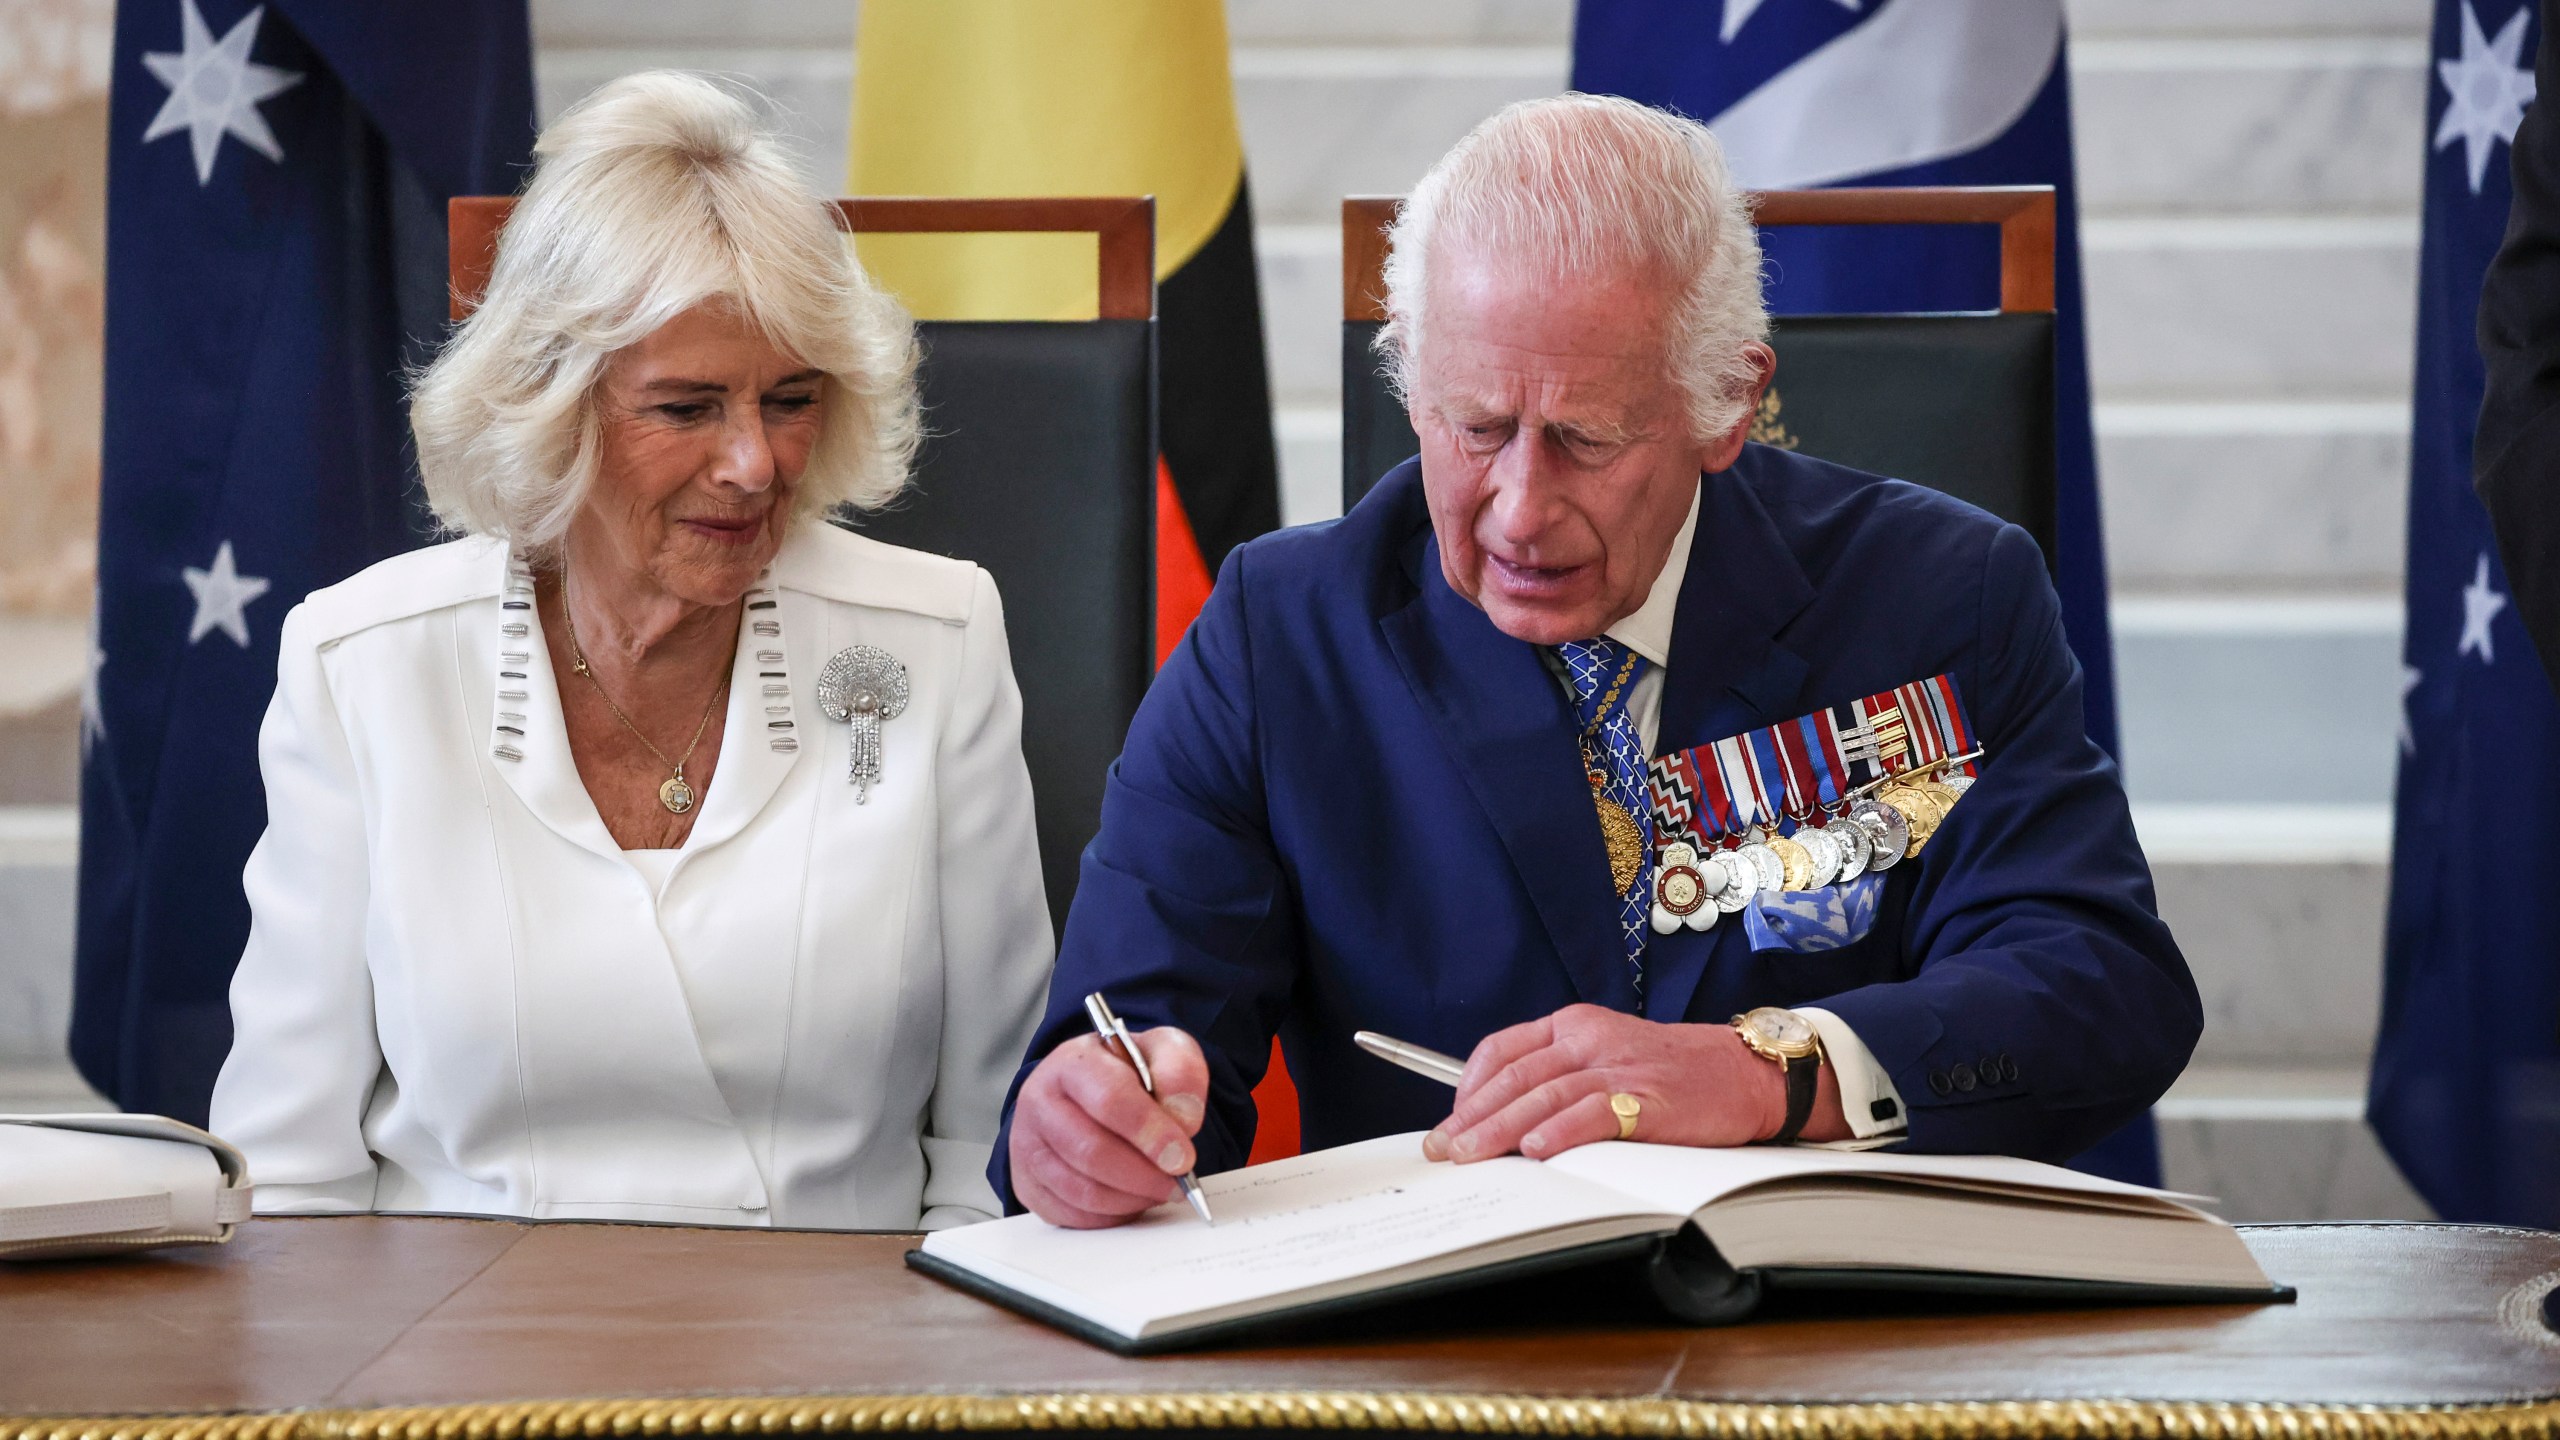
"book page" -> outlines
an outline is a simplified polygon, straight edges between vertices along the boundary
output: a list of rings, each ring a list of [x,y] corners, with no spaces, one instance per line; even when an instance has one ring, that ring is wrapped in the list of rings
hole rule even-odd
[[[2013,1157],[1921,1155],[1766,1146],[1712,1149],[1604,1141],[1569,1151],[1547,1162],[1550,1167],[1620,1191],[1662,1210],[1691,1214],[1728,1195],[1771,1182],[1838,1178],[1877,1179],[1935,1189],[1955,1189],[2150,1210],[2190,1208],[2204,1197],[2173,1194]]]
[[[1218,1223],[1205,1225],[1178,1199],[1117,1230],[1078,1231],[1058,1228],[1029,1215],[932,1233],[925,1251],[1130,1337],[1488,1263],[1485,1248],[1571,1229],[1574,1243],[1671,1229],[1687,1211],[1658,1212],[1626,1195],[1516,1156],[1463,1166],[1425,1161],[1419,1132],[1381,1138],[1202,1180]]]

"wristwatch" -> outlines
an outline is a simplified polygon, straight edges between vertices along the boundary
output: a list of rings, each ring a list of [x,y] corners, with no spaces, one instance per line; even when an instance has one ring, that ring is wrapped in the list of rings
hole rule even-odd
[[[1785,1076],[1787,1095],[1785,1118],[1778,1132],[1764,1143],[1785,1144],[1794,1140],[1809,1120],[1818,1089],[1819,1069],[1823,1059],[1818,1032],[1808,1020],[1788,1009],[1764,1006],[1732,1018],[1730,1024],[1751,1051],[1777,1064]]]

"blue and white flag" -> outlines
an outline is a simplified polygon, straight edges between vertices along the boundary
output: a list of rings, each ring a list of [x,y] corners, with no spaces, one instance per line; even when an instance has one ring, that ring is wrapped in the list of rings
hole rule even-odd
[[[2506,145],[2535,94],[2534,53],[2541,34],[2530,0],[2437,0],[2433,35],[2411,467],[2401,733],[2382,1021],[2367,1104],[2370,1122],[2408,1179],[2444,1219],[2560,1227],[2560,862],[2560,710],[2512,604],[2488,516],[2473,491],[2472,440],[2486,381],[2475,332],[2485,274],[2502,241],[2512,190]]]
[[[2067,637],[2084,671],[2086,729],[2109,754],[2120,754],[2083,311],[2062,0],[1580,0],[1574,49],[1573,88],[1659,104],[1704,121],[1721,139],[1739,181],[1753,189],[1795,189],[1847,184],[1890,186],[2049,184],[2057,188],[2056,323],[2056,576]],[[1771,309],[1779,315],[1997,309],[1999,242],[1988,226],[1928,226],[1851,235],[1829,227],[1765,231]],[[2157,1144],[2146,1120],[2103,1142],[2079,1163],[2099,1173],[2157,1184]]]
[[[231,1034],[226,987],[248,930],[240,872],[266,820],[254,740],[276,676],[278,628],[298,598],[427,537],[411,471],[401,370],[441,337],[446,309],[445,199],[455,194],[515,190],[534,135],[526,0],[445,0],[433,6],[324,0],[118,0],[110,108],[105,399],[98,599],[83,728],[82,844],[72,1054],[87,1081],[122,1106],[201,1122]]]

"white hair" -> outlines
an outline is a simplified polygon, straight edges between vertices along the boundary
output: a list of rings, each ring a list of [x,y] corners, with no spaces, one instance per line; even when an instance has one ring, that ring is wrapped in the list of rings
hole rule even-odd
[[[1704,126],[1684,117],[1617,97],[1568,94],[1509,105],[1481,123],[1433,166],[1398,210],[1385,269],[1387,322],[1376,342],[1399,394],[1410,404],[1426,328],[1427,267],[1435,250],[1459,246],[1484,255],[1527,261],[1561,277],[1639,273],[1664,277],[1679,290],[1668,328],[1669,365],[1684,392],[1693,437],[1704,440],[1728,431],[1747,411],[1756,374],[1743,349],[1770,333],[1761,288],[1761,252],[1747,196],[1733,184],[1720,145]]]
[[[729,303],[786,353],[822,371],[819,436],[798,485],[795,514],[804,517],[840,504],[876,509],[904,488],[919,435],[914,328],[903,310],[864,274],[836,226],[832,207],[800,180],[779,140],[759,126],[748,99],[696,75],[661,70],[623,77],[598,89],[556,120],[536,141],[537,169],[502,231],[486,296],[414,382],[410,416],[427,495],[439,519],[453,530],[498,536],[539,555],[556,545],[596,479],[601,439],[596,394],[609,357],[706,300]]]

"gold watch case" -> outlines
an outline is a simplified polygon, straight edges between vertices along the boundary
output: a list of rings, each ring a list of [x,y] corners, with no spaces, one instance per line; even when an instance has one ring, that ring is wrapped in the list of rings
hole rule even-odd
[[[1763,1006],[1732,1018],[1730,1023],[1745,1044],[1758,1055],[1774,1062],[1784,1069],[1793,1061],[1817,1057],[1820,1052],[1819,1036],[1812,1023],[1793,1011],[1781,1007]]]

